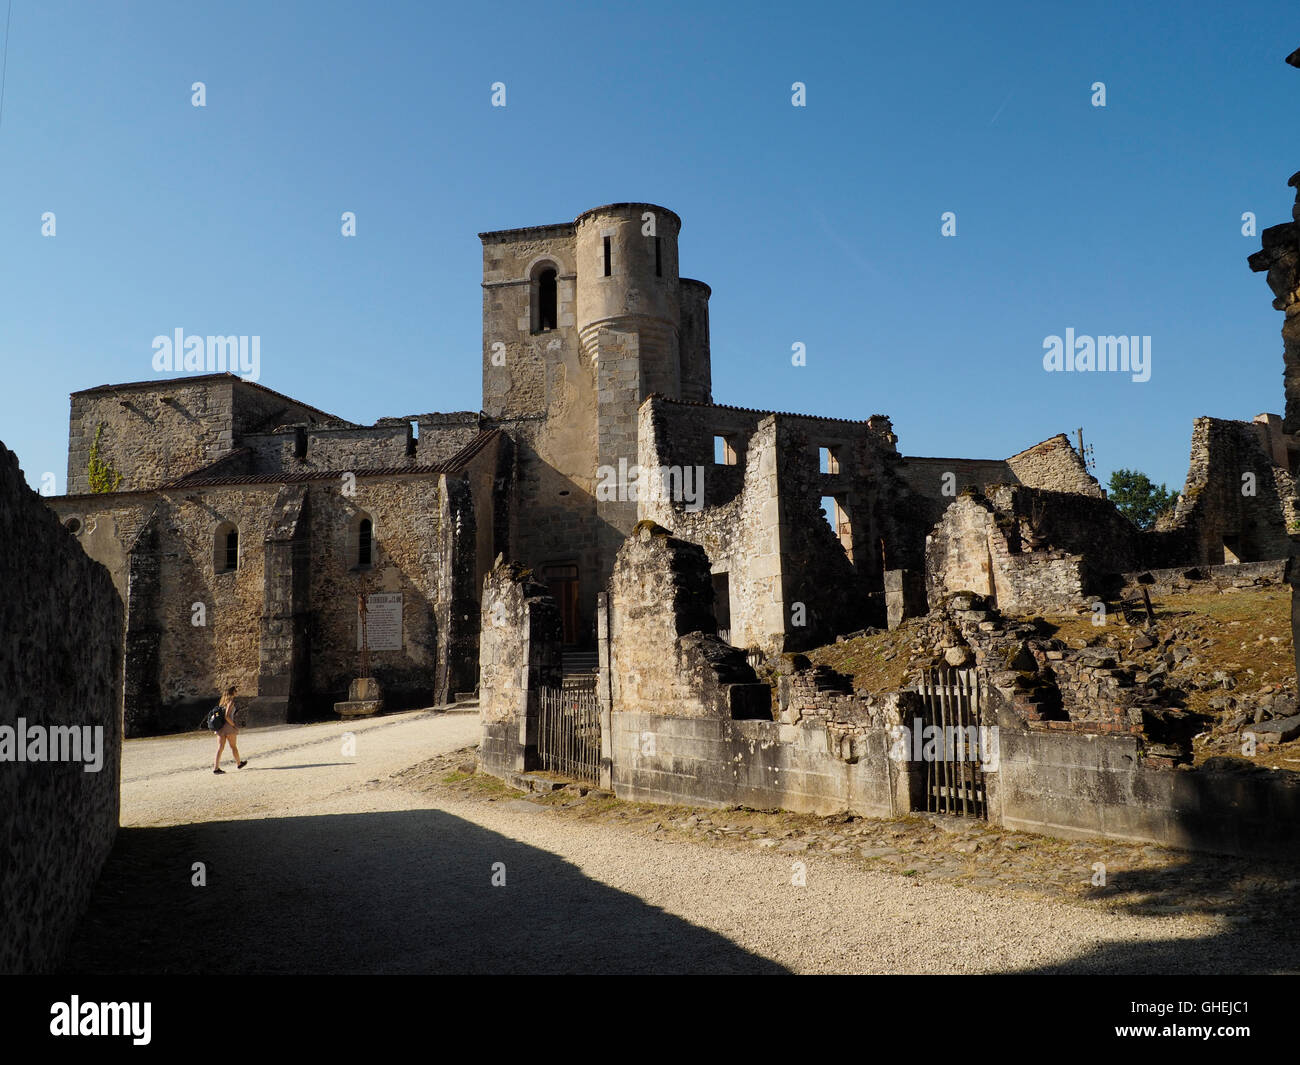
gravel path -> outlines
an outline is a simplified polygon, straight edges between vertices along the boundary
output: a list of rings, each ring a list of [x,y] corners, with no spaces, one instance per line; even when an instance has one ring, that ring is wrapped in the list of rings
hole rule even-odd
[[[123,779],[123,833],[66,965],[69,972],[777,972],[964,973],[1027,971],[1223,973],[1295,970],[1293,948],[1253,927],[1206,915],[1141,916],[932,883],[860,869],[840,859],[659,838],[633,826],[577,820],[523,799],[406,786],[391,777],[410,766],[477,741],[477,716],[410,713],[353,725],[328,724],[244,733],[239,741],[249,767],[217,777],[210,772],[213,741],[203,736],[128,742]],[[207,886],[191,886],[193,862],[205,862]],[[356,756],[342,753],[347,731],[356,734]],[[806,887],[792,884],[797,861],[805,867]]]

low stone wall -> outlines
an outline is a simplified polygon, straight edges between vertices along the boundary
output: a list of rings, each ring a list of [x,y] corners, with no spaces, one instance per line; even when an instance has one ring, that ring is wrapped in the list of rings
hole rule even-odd
[[[1286,558],[1250,563],[1166,568],[1131,572],[1123,574],[1125,594],[1136,594],[1144,587],[1151,595],[1162,596],[1181,594],[1204,594],[1227,590],[1281,585],[1285,583]]]
[[[778,808],[819,815],[849,812],[862,816],[891,817],[908,811],[907,775],[887,759],[891,741],[887,729],[870,729],[854,740],[850,762],[841,757],[841,746],[823,725],[801,727],[760,720],[736,721],[717,718],[682,718],[657,714],[624,712],[612,714],[613,790],[621,800],[720,807],[738,804],[759,809]]]
[[[1070,838],[1104,837],[1121,840],[1144,841],[1180,848],[1251,856],[1294,857],[1300,844],[1300,774],[1234,765],[1183,770],[1153,769],[1139,761],[1137,738],[1123,735],[1090,735],[1059,731],[1016,732],[1002,729],[999,736],[999,770],[987,776],[990,820],[1014,829]]]
[[[122,604],[107,569],[90,559],[38,495],[26,486],[15,456],[0,444],[0,538],[10,549],[0,554],[0,730],[0,900],[0,973],[46,972],[58,965],[114,842],[118,825],[122,714]],[[57,739],[59,760],[52,760]]]

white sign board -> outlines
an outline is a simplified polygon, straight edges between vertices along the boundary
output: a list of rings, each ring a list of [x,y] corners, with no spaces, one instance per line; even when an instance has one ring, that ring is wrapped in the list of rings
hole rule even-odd
[[[400,651],[403,647],[402,620],[402,592],[370,594],[366,598],[366,635],[370,651]],[[362,648],[362,637],[360,621],[360,608],[358,604],[357,649]]]

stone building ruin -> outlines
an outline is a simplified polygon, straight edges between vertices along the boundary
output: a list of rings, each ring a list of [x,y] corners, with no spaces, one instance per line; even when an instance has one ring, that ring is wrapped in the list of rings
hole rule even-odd
[[[90,556],[105,565],[125,606],[123,707],[127,735],[185,727],[231,682],[263,723],[330,715],[362,670],[359,601],[366,604],[365,652],[388,709],[434,705],[477,691],[484,721],[483,765],[502,774],[536,769],[540,693],[591,690],[594,709],[585,733],[608,781],[635,786],[618,763],[628,716],[715,722],[746,750],[766,750],[790,777],[802,754],[776,754],[798,738],[779,695],[755,670],[844,636],[947,610],[954,595],[973,595],[1000,618],[1077,609],[1145,582],[1209,579],[1212,567],[1284,559],[1294,524],[1297,439],[1275,414],[1249,422],[1197,419],[1187,484],[1175,510],[1146,532],[1122,517],[1063,433],[1004,459],[908,457],[889,417],[878,413],[853,421],[714,403],[709,336],[709,286],[679,275],[679,216],[656,204],[619,203],[591,209],[570,222],[483,233],[482,411],[396,415],[365,426],[227,373],[98,386],[72,395],[67,495],[46,500]],[[854,708],[825,751],[856,766],[866,729],[887,727],[889,714],[878,706]],[[898,779],[857,785],[902,795]],[[979,660],[952,643],[955,659]]]

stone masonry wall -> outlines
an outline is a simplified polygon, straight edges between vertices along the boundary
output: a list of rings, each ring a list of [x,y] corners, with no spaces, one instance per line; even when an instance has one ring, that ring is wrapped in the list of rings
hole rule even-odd
[[[1083,461],[1065,434],[1059,434],[1006,459],[1007,464],[1019,482],[1027,487],[1062,493],[1074,493],[1101,499],[1105,494],[1096,479],[1089,474]]]
[[[20,719],[30,727],[71,726],[103,730],[98,771],[86,772],[85,750],[80,761],[16,761],[11,748],[0,762],[0,899],[0,973],[46,972],[58,965],[112,847],[118,825],[120,784],[123,605],[106,569],[88,558],[40,497],[27,487],[15,456],[0,444],[0,538],[11,547],[0,558],[0,728],[16,730]]]
[[[653,523],[643,521],[619,552],[609,586],[610,640],[609,676],[613,713],[642,712],[684,717],[771,718],[770,689],[759,682],[743,653],[717,639],[707,556],[701,547],[675,538]]]
[[[71,395],[67,495],[89,493],[88,462],[96,435],[101,425],[99,453],[102,460],[123,476],[118,489],[124,491],[153,488],[221,457],[233,450],[233,379],[187,383],[183,380],[160,382],[156,387],[84,391]]]
[[[1015,535],[1008,536],[1007,517],[981,496],[965,494],[952,503],[928,539],[926,568],[928,597],[931,608],[939,606],[949,594],[966,591],[994,599],[1001,610],[1011,613],[1031,613],[1043,610],[1068,609],[1082,605],[1084,591],[1081,557],[1054,551],[1021,551]]]
[[[1194,422],[1188,477],[1172,516],[1157,524],[1157,535],[1172,536],[1182,533],[1192,557],[1150,558],[1148,564],[1219,564],[1236,560],[1251,562],[1288,557],[1290,550],[1289,530],[1300,531],[1300,519],[1297,515],[1295,482],[1288,470],[1274,465],[1271,454],[1265,449],[1257,423],[1201,417]]]
[[[485,578],[482,591],[479,642],[479,699],[483,733],[478,759],[486,771],[498,775],[535,768],[536,744],[536,691],[543,686],[558,686],[561,678],[561,623],[559,610],[543,585],[522,565],[499,561]]]

